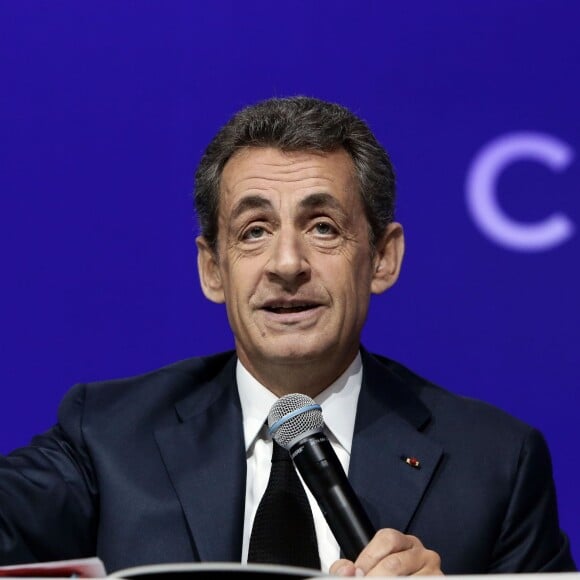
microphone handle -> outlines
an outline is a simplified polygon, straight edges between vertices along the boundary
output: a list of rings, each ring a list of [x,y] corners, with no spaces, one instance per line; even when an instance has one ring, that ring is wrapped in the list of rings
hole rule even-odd
[[[316,500],[345,557],[354,562],[375,534],[375,530],[353,489],[327,437],[320,431],[302,439],[291,447],[290,454],[296,467]]]

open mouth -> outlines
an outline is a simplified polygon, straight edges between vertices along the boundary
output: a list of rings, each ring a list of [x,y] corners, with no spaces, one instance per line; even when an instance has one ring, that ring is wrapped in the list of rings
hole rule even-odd
[[[265,310],[278,314],[285,314],[301,312],[315,308],[317,308],[315,304],[303,305],[281,306],[280,307],[276,306],[269,306],[265,307]]]

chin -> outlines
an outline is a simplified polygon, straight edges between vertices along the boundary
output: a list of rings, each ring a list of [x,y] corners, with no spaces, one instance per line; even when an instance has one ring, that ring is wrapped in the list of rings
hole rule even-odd
[[[278,364],[299,364],[307,362],[315,362],[323,359],[328,360],[332,352],[335,352],[332,347],[314,346],[308,345],[303,343],[299,344],[291,344],[279,345],[275,348],[270,348],[263,352],[264,358]]]

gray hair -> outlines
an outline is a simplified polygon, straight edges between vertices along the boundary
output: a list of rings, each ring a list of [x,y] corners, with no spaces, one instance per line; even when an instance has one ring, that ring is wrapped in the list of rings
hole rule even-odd
[[[213,251],[217,251],[219,197],[221,177],[226,163],[239,150],[250,147],[272,147],[287,152],[308,151],[326,153],[344,149],[352,158],[359,190],[364,205],[370,233],[370,240],[373,247],[394,217],[395,193],[395,175],[389,156],[377,140],[365,122],[343,106],[313,98],[299,96],[286,98],[272,98],[242,109],[220,130],[208,146],[201,160],[195,175],[195,205],[200,225],[201,234]]]

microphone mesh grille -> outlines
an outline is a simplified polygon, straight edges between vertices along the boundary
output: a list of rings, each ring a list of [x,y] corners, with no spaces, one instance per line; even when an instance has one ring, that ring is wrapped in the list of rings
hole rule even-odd
[[[324,424],[321,409],[312,409],[298,414],[284,422],[273,435],[274,440],[283,447],[289,449],[294,441],[302,436],[312,432],[321,431]],[[268,424],[270,428],[278,421],[289,414],[302,408],[316,404],[314,400],[307,396],[302,394],[290,394],[280,398],[271,408],[268,418]]]

